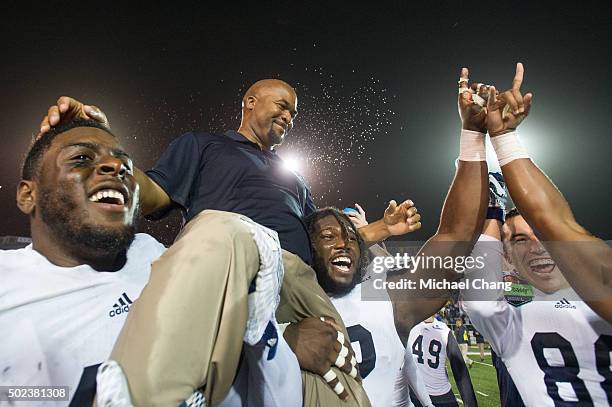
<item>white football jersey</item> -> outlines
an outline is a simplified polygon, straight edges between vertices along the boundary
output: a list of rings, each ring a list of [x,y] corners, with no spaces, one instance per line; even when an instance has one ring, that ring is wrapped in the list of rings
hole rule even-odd
[[[338,298],[331,298],[333,304],[342,318],[352,342],[363,380],[363,386],[373,406],[391,406],[396,378],[403,362],[404,348],[395,328],[392,304],[388,301],[361,301],[361,284],[358,284],[348,295]]]
[[[127,261],[123,268],[115,272],[99,272],[86,265],[74,267],[59,267],[50,263],[46,258],[30,246],[16,250],[0,250],[0,330],[3,339],[0,348],[0,386],[68,386],[70,400],[74,395],[84,367],[99,364],[107,359],[129,312],[132,302],[137,299],[148,280],[151,268],[150,264],[162,254],[165,249],[163,245],[149,235],[137,234],[127,253]],[[68,405],[67,401],[55,403],[36,403],[36,405]]]
[[[451,390],[451,386],[446,369],[446,350],[450,329],[444,324],[436,320],[432,323],[422,322],[415,326],[410,332],[408,343],[406,351],[411,354],[416,365],[423,380],[428,393],[433,396],[443,395],[447,393]]]
[[[499,291],[496,301],[478,301],[478,291],[473,289],[462,290],[462,306],[472,322],[504,362],[526,406],[567,406],[571,405],[590,406],[612,406],[612,377],[610,352],[612,348],[612,325],[601,319],[584,302],[575,300],[576,294],[569,288],[547,296],[536,290],[537,298],[518,307],[511,305],[504,299],[503,291]],[[484,278],[488,281],[501,281],[503,248],[501,242],[488,236],[482,235],[475,247],[472,256],[485,256],[487,266],[481,270],[472,270],[468,275],[469,279]]]

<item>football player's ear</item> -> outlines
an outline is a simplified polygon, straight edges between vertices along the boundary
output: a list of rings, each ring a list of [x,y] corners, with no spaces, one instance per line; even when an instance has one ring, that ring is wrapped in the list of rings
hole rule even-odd
[[[35,182],[30,180],[21,180],[17,188],[16,198],[16,202],[18,207],[24,214],[28,215],[32,215],[34,211],[35,207],[36,197],[37,191]]]

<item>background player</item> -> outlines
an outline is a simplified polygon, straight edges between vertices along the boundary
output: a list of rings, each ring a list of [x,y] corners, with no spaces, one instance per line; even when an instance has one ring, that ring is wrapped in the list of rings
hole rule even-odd
[[[454,333],[457,343],[463,358],[466,364],[470,367],[472,366],[473,362],[468,356],[469,336],[466,326],[464,326],[463,321],[460,316],[455,322],[455,326]]]
[[[408,356],[414,359],[423,379],[434,406],[438,407],[447,406],[459,406],[452,391],[446,368],[446,361],[448,360],[464,406],[478,406],[467,367],[464,361],[464,357],[450,329],[432,316],[414,327],[411,331],[406,351]],[[420,403],[415,398],[413,393],[410,394],[416,407],[420,407]]]
[[[478,345],[479,351],[480,361],[483,362],[485,358],[485,351],[484,353],[485,346],[485,342],[483,336],[476,330],[474,330],[474,336],[476,341],[477,347]]]

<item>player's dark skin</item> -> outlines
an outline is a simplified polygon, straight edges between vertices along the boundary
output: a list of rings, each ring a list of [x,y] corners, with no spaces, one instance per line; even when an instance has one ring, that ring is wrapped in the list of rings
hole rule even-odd
[[[336,285],[352,288],[355,284],[354,277],[358,270],[360,259],[362,254],[359,245],[357,237],[352,230],[345,230],[333,215],[329,215],[317,220],[314,225],[314,230],[310,237],[312,244],[314,257],[313,262],[320,282],[323,274],[327,275]],[[335,264],[337,259],[348,259],[348,265],[346,261],[339,264]],[[334,291],[327,294],[337,294]],[[416,217],[416,208],[413,208]]]
[[[41,215],[41,205],[60,205],[70,199],[70,204],[76,206],[75,214],[85,214],[80,217],[75,215],[71,220],[71,227],[78,228],[85,224],[98,228],[104,228],[111,234],[134,225],[138,196],[138,188],[132,172],[132,164],[128,155],[123,151],[116,138],[101,129],[89,127],[76,127],[56,136],[43,156],[40,169],[32,180],[21,180],[17,190],[17,205],[23,213],[30,215],[31,233],[34,248],[54,264],[63,267],[72,267],[87,263],[97,270],[111,271],[120,269],[125,261],[125,250],[115,253],[109,253],[107,249],[93,247],[85,242],[77,247],[60,238]],[[124,195],[124,204],[107,204],[90,201],[91,194],[102,189],[114,189]],[[53,203],[41,202],[44,189],[51,189],[61,194],[63,198]]]
[[[354,279],[360,259],[361,253],[355,231],[344,232],[335,217],[331,215],[320,219],[315,224],[314,232],[311,238],[315,258],[313,264],[318,277],[321,282],[320,273],[327,273],[334,283],[353,288],[355,283]],[[284,337],[296,355],[301,368],[323,376],[334,364],[340,350],[340,344],[336,339],[339,328],[334,322],[328,319],[324,322],[316,318],[308,318],[297,323],[289,325],[285,332]],[[349,350],[349,355],[345,360],[345,364],[341,367],[346,373],[350,373],[352,366],[350,360],[354,355],[349,346],[348,338],[345,338],[345,345]],[[420,216],[414,207],[409,210],[410,217],[408,222],[414,224],[420,221]],[[350,266],[334,266],[334,260],[340,257],[350,259]],[[331,387],[335,386],[335,382],[331,382]]]

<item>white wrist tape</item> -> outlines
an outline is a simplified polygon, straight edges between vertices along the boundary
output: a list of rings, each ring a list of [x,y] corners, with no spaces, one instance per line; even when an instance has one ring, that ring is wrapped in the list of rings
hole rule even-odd
[[[334,392],[338,395],[341,395],[345,390],[344,385],[343,387],[342,383],[338,382],[334,388]]]
[[[337,376],[335,372],[330,368],[327,373],[323,376],[324,380],[328,383],[332,381],[337,378]]]
[[[486,161],[485,134],[474,131],[462,129],[461,131],[459,160],[464,161]]]
[[[472,98],[473,102],[480,106],[480,107],[484,107],[486,104],[486,100],[477,94],[472,94]]]
[[[499,136],[491,137],[491,142],[498,158],[500,167],[505,165],[516,159],[523,158],[530,158],[526,150],[522,145],[519,139],[516,130]]]

